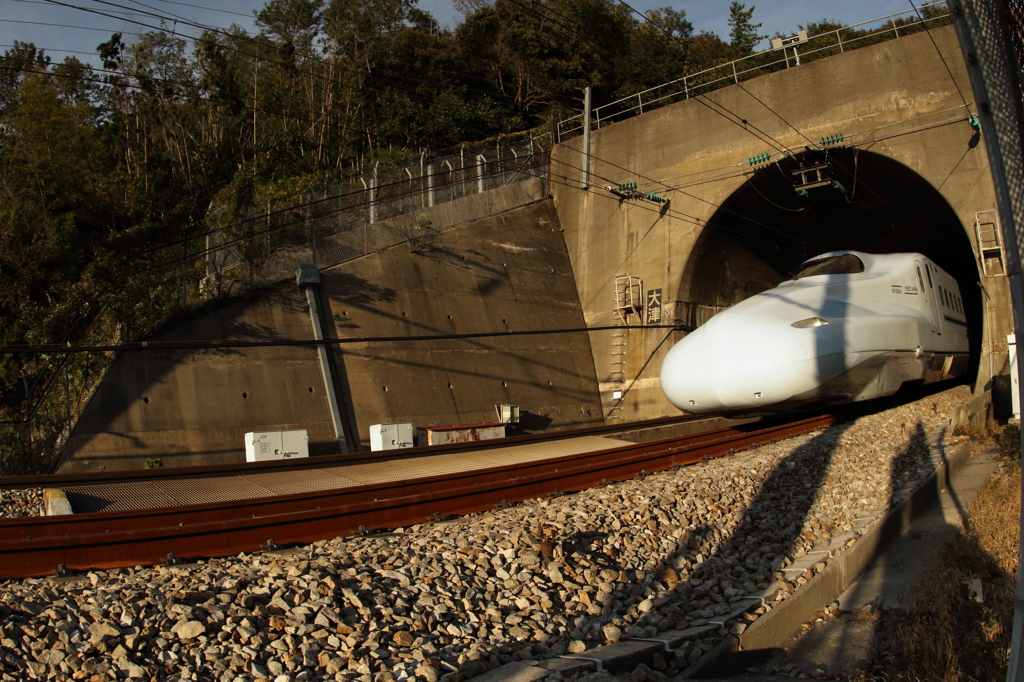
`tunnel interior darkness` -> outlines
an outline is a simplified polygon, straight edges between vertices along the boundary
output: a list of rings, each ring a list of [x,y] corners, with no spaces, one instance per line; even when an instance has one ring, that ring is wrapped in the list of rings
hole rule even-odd
[[[676,309],[685,310],[689,306],[725,307],[781,283],[801,262],[827,251],[850,249],[876,254],[918,252],[929,257],[958,281],[969,328],[971,363],[966,376],[975,377],[981,348],[983,303],[977,262],[967,232],[951,206],[931,184],[908,167],[881,154],[838,147],[825,152],[811,151],[767,165],[754,174],[718,208],[698,239],[683,270]],[[794,169],[828,162],[827,175],[838,184],[807,189],[805,197],[796,193]]]

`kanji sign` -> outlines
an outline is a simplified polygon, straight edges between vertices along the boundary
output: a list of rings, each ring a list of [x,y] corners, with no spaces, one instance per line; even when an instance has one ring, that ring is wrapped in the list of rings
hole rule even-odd
[[[662,305],[662,288],[656,289],[649,289],[646,296],[647,324],[660,324],[662,321],[663,306]]]

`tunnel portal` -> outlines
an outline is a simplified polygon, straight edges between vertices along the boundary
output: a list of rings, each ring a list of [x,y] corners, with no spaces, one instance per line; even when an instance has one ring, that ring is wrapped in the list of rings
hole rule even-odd
[[[981,347],[983,303],[977,261],[964,225],[940,192],[910,168],[881,154],[856,149],[838,148],[821,151],[808,151],[771,164],[754,173],[716,210],[695,244],[682,273],[677,308],[681,321],[697,325],[719,310],[779,284],[802,262],[819,254],[842,248],[877,254],[916,252],[926,255],[952,275],[959,284],[970,333],[971,364],[968,376],[976,376]],[[805,194],[797,194],[794,170],[827,162],[830,184],[807,189]]]

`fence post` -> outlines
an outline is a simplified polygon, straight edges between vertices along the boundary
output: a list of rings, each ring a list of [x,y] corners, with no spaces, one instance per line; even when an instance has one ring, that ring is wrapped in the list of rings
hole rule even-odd
[[[736,67],[736,61],[733,61],[731,64],[734,78],[734,82],[738,84],[738,77]]]
[[[362,256],[370,253],[367,243],[367,238],[370,232],[370,223],[374,221],[370,213],[370,209],[373,205],[373,198],[367,204],[367,213],[364,214],[364,220],[362,220]],[[370,186],[367,182],[367,178],[359,176],[359,180],[362,184],[362,190],[366,196],[370,196]]]
[[[255,243],[256,239],[255,232],[255,222],[250,222],[250,237],[247,246],[248,255],[249,285],[249,290],[251,291],[253,287],[254,273]],[[269,225],[269,202],[268,204],[268,227]],[[269,240],[269,231],[267,237]]]
[[[638,100],[638,106],[640,114],[643,114],[642,97],[640,93],[639,93],[637,94]]]
[[[377,222],[377,203],[376,199],[377,181],[377,170],[380,162],[376,162],[374,168],[373,175],[370,181],[370,224]]]
[[[841,54],[844,53],[844,49],[841,34],[841,30],[836,30],[836,33]]]
[[[455,184],[453,177],[454,172],[454,168],[449,159],[446,159],[444,163],[448,168],[449,181],[450,193],[450,200],[454,201],[456,197],[455,194],[456,190],[455,189],[456,182]]]
[[[425,152],[421,152],[420,165],[420,178],[423,178],[425,174],[424,168],[425,158]],[[427,198],[425,191],[423,195],[421,202],[421,206],[425,207]]]
[[[70,405],[69,365],[71,356],[68,353],[65,357],[64,366],[64,383],[65,405],[65,429],[70,429],[71,412]]]
[[[427,164],[427,207],[432,207],[435,205],[434,182],[434,168],[433,164]]]
[[[311,188],[310,193],[312,200],[310,202],[307,195],[307,206],[305,220],[305,225],[307,241],[307,245],[310,250],[311,256],[311,263],[315,264],[315,241],[313,237],[311,219],[312,206],[317,200],[315,189]]]
[[[486,160],[484,154],[478,154],[476,158],[477,162],[477,173],[478,189],[478,193],[484,193],[483,164]]]

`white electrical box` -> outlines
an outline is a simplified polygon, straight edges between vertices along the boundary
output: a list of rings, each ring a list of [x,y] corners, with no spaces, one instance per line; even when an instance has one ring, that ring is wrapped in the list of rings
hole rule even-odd
[[[252,462],[301,458],[308,457],[308,433],[306,429],[298,430],[259,432],[250,432],[245,434],[246,462]]]
[[[411,423],[392,423],[370,425],[370,439],[372,451],[388,450],[414,447],[414,431]]]
[[[518,405],[503,404],[495,406],[498,417],[498,421],[504,424],[518,424],[520,421],[520,409]]]

